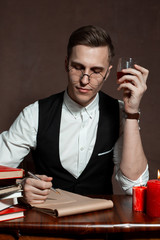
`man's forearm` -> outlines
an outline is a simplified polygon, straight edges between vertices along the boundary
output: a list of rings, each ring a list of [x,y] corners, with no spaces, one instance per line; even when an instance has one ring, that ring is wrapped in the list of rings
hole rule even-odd
[[[146,168],[147,164],[147,160],[143,150],[143,148],[140,135],[138,121],[135,119],[126,119],[124,126],[123,146],[122,157],[120,165],[120,168],[123,174],[128,178],[134,180],[138,179],[141,174],[143,173]]]

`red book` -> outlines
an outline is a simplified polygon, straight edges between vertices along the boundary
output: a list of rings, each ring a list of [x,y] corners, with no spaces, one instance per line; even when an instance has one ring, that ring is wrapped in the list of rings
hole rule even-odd
[[[15,219],[24,217],[24,211],[27,209],[17,207],[15,206],[8,208],[4,210],[0,211],[0,222],[2,221],[6,221]]]
[[[22,178],[24,175],[24,170],[19,168],[14,168],[6,166],[4,166],[0,165],[0,179],[9,179],[18,178]]]

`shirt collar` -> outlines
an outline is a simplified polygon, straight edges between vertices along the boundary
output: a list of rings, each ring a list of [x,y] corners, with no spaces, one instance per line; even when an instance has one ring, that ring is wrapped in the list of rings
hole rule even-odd
[[[76,118],[80,116],[80,112],[81,113],[85,111],[87,113],[90,118],[92,118],[94,113],[96,112],[98,108],[99,99],[99,95],[98,92],[96,96],[90,104],[85,107],[82,106],[77,103],[70,98],[67,92],[67,89],[64,94],[64,103],[69,112],[75,117],[73,118]]]

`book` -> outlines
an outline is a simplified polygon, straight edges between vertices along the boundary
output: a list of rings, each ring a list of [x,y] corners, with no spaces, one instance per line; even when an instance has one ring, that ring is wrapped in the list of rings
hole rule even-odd
[[[0,179],[0,187],[2,187],[14,185],[16,184],[17,178],[12,178],[10,179]],[[19,177],[18,179],[20,180]]]
[[[15,194],[14,196],[18,194],[19,196],[22,190],[21,188],[21,184],[16,184],[14,185],[2,187],[0,187],[0,199],[8,197],[9,198],[11,198],[13,194]]]
[[[1,211],[14,205],[18,204],[18,199],[19,198],[15,197],[13,198],[12,198],[0,200],[0,211]]]
[[[24,217],[24,212],[26,209],[15,206],[8,208],[4,210],[0,211],[0,222],[2,221],[6,221],[15,219]]]
[[[14,185],[2,187],[0,187],[0,211],[18,203],[18,198],[22,197],[22,191],[21,186],[20,184],[16,184]]]
[[[14,168],[6,166],[4,166],[0,165],[0,179],[9,179],[18,178],[22,178],[24,175],[24,170],[19,168]]]
[[[21,185],[20,184],[17,184],[8,186],[2,187],[0,187],[0,196],[2,194],[14,192],[21,190]]]
[[[55,189],[60,193],[58,195],[55,191],[51,190],[46,201],[42,204],[33,204],[30,206],[36,210],[46,213],[52,216],[62,217],[63,216],[78,214],[89,212],[111,208],[113,207],[113,202],[110,200],[103,199],[97,198],[92,198],[73,193],[63,190],[59,189]]]
[[[6,195],[2,198],[0,198],[0,201],[5,199],[18,198],[23,197],[22,192],[23,192],[21,189],[20,191],[11,193],[8,195]]]

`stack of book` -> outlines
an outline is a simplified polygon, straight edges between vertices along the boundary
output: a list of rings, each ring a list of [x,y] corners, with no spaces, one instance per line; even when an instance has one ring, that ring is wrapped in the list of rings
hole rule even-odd
[[[0,221],[10,220],[12,219],[19,218],[24,216],[24,209],[18,207],[18,198],[22,197],[22,192],[21,185],[16,181],[24,176],[24,170],[22,169],[17,168],[13,168],[5,166],[0,165]]]

